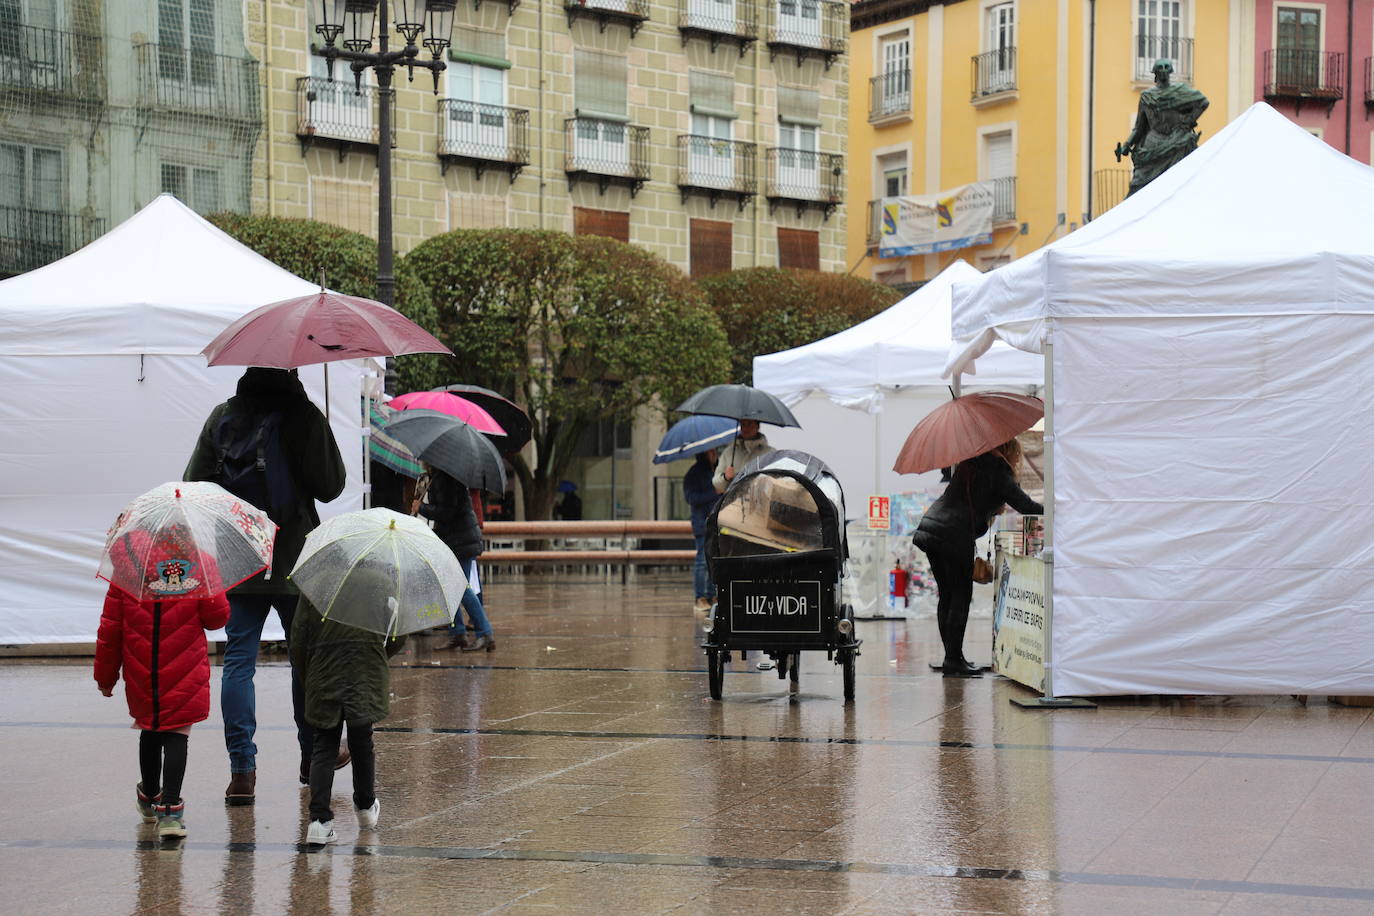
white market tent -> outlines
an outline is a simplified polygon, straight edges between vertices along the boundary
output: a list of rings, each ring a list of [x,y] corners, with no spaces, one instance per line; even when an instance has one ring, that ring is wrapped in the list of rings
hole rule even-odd
[[[1374,447],[1374,398],[1368,397],[1369,359],[1374,350],[1374,170],[1335,151],[1261,102],[1148,186],[1088,226],[984,278],[955,288],[953,370],[1000,338],[1045,356],[1049,410],[1046,425],[1053,565],[1046,569],[1052,624],[1049,692],[1058,695],[1165,694],[1374,694],[1374,492],[1367,469]]]
[[[95,242],[46,267],[0,282],[0,423],[7,433],[0,445],[0,645],[94,642],[106,583],[94,577],[105,532],[126,501],[160,483],[180,477],[209,410],[232,394],[243,367],[207,367],[200,350],[233,320],[263,304],[316,291],[318,286],[283,270],[226,235],[169,195],[163,195]],[[330,373],[331,424],[349,473],[344,493],[321,511],[331,513],[361,508],[363,483],[361,424],[362,363],[336,363]],[[322,366],[302,368],[301,377],[317,406],[324,403]]]
[[[775,395],[792,407],[802,429],[766,427],[765,433],[773,447],[798,449],[818,455],[836,472],[853,508],[864,506],[864,497],[938,486],[938,471],[916,477],[897,475],[891,468],[909,431],[928,413],[950,398],[949,380],[941,377],[951,344],[950,295],[954,282],[983,276],[963,260],[957,260],[929,282],[883,312],[835,335],[795,348],[754,358],[753,385]],[[1042,385],[1043,360],[998,342],[978,364],[978,375],[963,386],[966,392],[993,388],[1029,391]]]

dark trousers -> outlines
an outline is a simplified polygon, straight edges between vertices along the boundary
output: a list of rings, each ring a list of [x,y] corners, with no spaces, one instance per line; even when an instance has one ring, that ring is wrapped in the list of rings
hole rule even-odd
[[[334,818],[330,802],[340,743],[344,730],[344,722],[340,721],[334,727],[327,729],[316,728],[314,734],[314,745],[310,769],[310,814],[313,821],[328,822]],[[372,725],[368,723],[350,723],[347,728],[347,743],[352,758],[353,800],[355,808],[363,809],[370,808],[374,801],[375,764]]]
[[[936,581],[938,590],[937,621],[944,650],[945,662],[955,662],[962,659],[962,645],[971,603],[973,586],[972,577],[975,543],[971,541],[958,543],[938,542],[922,547],[927,557]]]
[[[182,785],[186,769],[188,752],[188,736],[177,732],[162,732],[145,730],[140,732],[139,758],[142,789],[146,797],[152,798],[162,793],[162,804],[172,805],[180,803]]]

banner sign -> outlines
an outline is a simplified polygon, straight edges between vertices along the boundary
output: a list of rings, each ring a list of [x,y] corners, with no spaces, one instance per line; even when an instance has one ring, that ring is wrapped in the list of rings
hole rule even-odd
[[[891,528],[891,510],[890,498],[886,496],[869,496],[868,501],[868,529],[873,530],[886,530]]]
[[[1042,693],[1045,689],[1044,649],[1047,630],[1044,588],[1044,561],[1037,557],[1025,557],[999,550],[996,589],[996,601],[993,619],[993,668],[995,672]]]
[[[736,633],[817,634],[821,632],[821,582],[813,580],[737,580],[728,581],[728,603],[731,630]]]
[[[989,243],[992,239],[992,218],[994,207],[994,192],[992,182],[979,182],[965,185],[933,195],[882,198],[879,240],[879,257],[884,258],[933,253]]]

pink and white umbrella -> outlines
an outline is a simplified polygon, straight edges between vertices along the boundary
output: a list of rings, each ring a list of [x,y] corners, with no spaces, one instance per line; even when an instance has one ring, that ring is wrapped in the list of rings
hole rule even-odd
[[[404,394],[394,398],[387,403],[388,407],[398,410],[419,409],[434,410],[462,420],[478,432],[497,435],[505,435],[506,431],[489,412],[475,403],[452,393],[440,391],[418,391]]]

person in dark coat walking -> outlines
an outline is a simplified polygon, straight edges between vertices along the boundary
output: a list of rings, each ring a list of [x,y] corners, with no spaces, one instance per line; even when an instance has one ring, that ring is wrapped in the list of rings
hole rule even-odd
[[[282,416],[276,426],[281,442],[270,453],[283,455],[289,468],[269,469],[269,473],[288,474],[294,497],[290,505],[278,508],[262,506],[279,526],[270,569],[237,586],[229,595],[230,611],[223,662],[221,704],[231,775],[225,803],[244,806],[254,802],[256,778],[256,712],[254,676],[262,630],[271,609],[275,607],[289,641],[298,592],[288,579],[309,532],[320,524],[315,501],[330,502],[342,492],[347,472],[325,416],[311,403],[295,370],[251,367],[240,378],[235,395],[210,412],[183,476],[185,480],[221,482],[225,428],[232,422],[251,424],[276,412]],[[310,757],[314,747],[313,731],[303,717],[299,678],[292,672],[292,697],[300,756],[300,782],[307,783]],[[340,766],[348,761],[341,753]]]
[[[1022,460],[1019,442],[1013,439],[989,451],[958,464],[944,492],[924,514],[912,539],[927,556],[938,587],[937,620],[944,650],[942,669],[946,677],[975,677],[982,672],[963,657],[962,644],[972,597],[972,579],[976,540],[985,533],[1005,504],[1026,515],[1043,515],[1044,507],[1029,497],[1017,484],[1015,474]]]
[[[427,501],[417,504],[418,515],[434,522],[434,532],[453,551],[470,583],[476,578],[476,559],[484,551],[484,538],[474,505],[473,493],[463,484],[441,470],[429,468],[431,478],[427,492]],[[493,651],[495,646],[492,630],[479,595],[470,586],[463,594],[461,610],[466,612],[475,632],[473,641],[468,643],[461,613],[457,615],[450,629],[450,638],[444,648],[466,651]]]
[[[718,455],[715,448],[695,455],[695,461],[685,474],[683,479],[684,495],[690,507],[692,531],[696,549],[693,572],[696,611],[706,611],[711,608],[714,597],[714,588],[706,561],[705,544],[708,517],[719,496],[714,487],[712,480]]]

